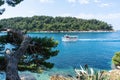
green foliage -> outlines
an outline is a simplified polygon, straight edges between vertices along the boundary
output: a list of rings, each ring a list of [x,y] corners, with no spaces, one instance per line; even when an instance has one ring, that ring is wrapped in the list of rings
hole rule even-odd
[[[6,34],[5,36],[0,36],[0,45],[3,44],[7,43],[6,38],[7,38]]]
[[[112,59],[113,64],[117,65],[115,66],[120,66],[120,52],[116,52]]]
[[[24,0],[0,0],[0,6],[6,3],[11,6],[13,6],[13,7],[18,4],[22,1]]]
[[[15,6],[21,2],[22,1],[24,0],[0,0],[0,6],[4,5],[6,3],[10,6],[14,7]],[[4,8],[2,9],[0,9],[0,15],[2,15],[5,10]]]
[[[9,5],[14,7],[14,6],[18,4],[22,1],[24,0],[6,0],[6,3]]]
[[[0,10],[0,15],[2,15],[5,10],[5,8],[1,9]]]
[[[0,56],[0,61],[4,60],[5,59],[4,56]]]
[[[59,43],[52,38],[51,38],[43,37],[45,38],[35,37],[31,37],[31,42],[30,42],[28,47],[25,53],[20,60],[18,65],[18,69],[22,71],[27,70],[34,72],[41,72],[41,70],[45,69],[49,69],[53,67],[54,65],[54,64],[47,61],[49,59],[52,57],[57,55],[59,51],[55,49],[57,46],[58,44]],[[2,51],[6,48],[5,47],[4,45],[8,43],[14,45],[12,46],[16,47],[11,50],[15,52],[19,47],[22,41],[19,35],[18,36],[16,32],[15,34],[13,30],[12,32],[8,32],[7,35],[1,36],[0,37],[0,51]],[[5,57],[3,56],[1,57],[0,58],[0,66],[2,66],[6,65],[6,63],[3,57]]]
[[[31,17],[27,17],[23,18],[24,17],[18,17],[14,18],[4,19],[0,20],[0,24],[3,25],[5,26],[3,27],[10,28],[8,27],[15,29],[25,30],[30,31],[82,31],[85,30],[83,31],[95,30],[93,31],[100,30],[113,30],[111,25],[108,24],[102,21],[101,21],[94,19],[89,20],[81,19],[73,17],[57,17],[53,18],[55,17],[45,16],[35,16]]]
[[[4,26],[0,25],[0,29]]]
[[[5,65],[6,61],[5,63],[5,57],[1,55],[0,58],[0,71],[5,71],[6,67],[6,63]],[[0,54],[1,54],[1,53],[0,52]]]
[[[34,46],[29,46],[26,52],[26,53],[21,60],[19,64],[22,65],[26,65],[24,66],[28,65],[26,66],[30,65],[29,66],[32,64],[36,64],[34,65],[35,69],[38,69],[33,71],[38,71],[39,67],[43,69],[51,68],[55,65],[49,62],[47,62],[45,61],[52,57],[57,55],[59,51],[57,50],[52,49],[56,47],[57,47],[58,43],[56,40],[55,42],[53,38],[49,38],[45,37],[43,38],[39,38],[35,37],[37,38],[32,38],[31,44],[34,44]]]
[[[4,0],[0,0],[0,6],[4,4],[5,1]]]

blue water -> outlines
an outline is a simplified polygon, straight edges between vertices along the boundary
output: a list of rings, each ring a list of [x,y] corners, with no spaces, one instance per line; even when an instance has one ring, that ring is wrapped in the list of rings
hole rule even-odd
[[[27,34],[30,35],[32,37],[43,37],[47,36],[48,37],[52,37],[59,42],[59,44],[57,48],[60,52],[59,53],[57,56],[53,57],[49,60],[47,60],[55,64],[53,69],[49,71],[44,72],[42,75],[45,74],[44,77],[47,73],[47,76],[56,73],[61,73],[65,72],[71,74],[75,73],[74,72],[74,68],[79,68],[80,65],[85,66],[83,65],[87,64],[91,67],[98,69],[106,70],[110,70],[111,68],[111,60],[115,52],[120,51],[120,32],[90,32],[86,33],[85,32],[81,33],[31,33]],[[79,39],[78,41],[72,42],[64,42],[60,39],[66,34],[71,35],[77,35]],[[45,79],[39,79],[37,76],[38,80],[47,80]],[[0,35],[2,35],[1,33]]]
[[[30,36],[35,37],[42,37],[46,36],[48,37],[52,37],[59,42],[59,44],[57,48],[58,49],[60,50],[59,54],[55,57],[51,58],[49,61],[54,63],[56,65],[53,67],[57,68],[62,69],[68,69],[69,67],[73,67],[73,68],[81,66],[79,65],[83,65],[87,64],[91,67],[99,69],[104,69],[108,70],[111,69],[111,60],[115,52],[120,51],[120,36],[120,32],[91,32],[87,33],[83,32],[85,33],[29,33]],[[66,34],[73,35],[77,35],[79,38],[79,40],[75,42],[63,42],[60,38]]]

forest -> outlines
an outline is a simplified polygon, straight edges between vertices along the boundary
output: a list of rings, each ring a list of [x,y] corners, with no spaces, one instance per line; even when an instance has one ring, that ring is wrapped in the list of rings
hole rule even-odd
[[[111,24],[106,23],[106,22],[94,19],[89,19],[91,20],[84,19],[73,17],[59,17],[43,16],[34,16],[32,17],[18,17],[6,19],[1,19],[0,21],[0,25],[1,25],[5,28],[10,28],[22,30],[33,31],[88,31],[92,30],[95,31],[101,30],[102,31],[109,31],[113,30],[113,28]]]

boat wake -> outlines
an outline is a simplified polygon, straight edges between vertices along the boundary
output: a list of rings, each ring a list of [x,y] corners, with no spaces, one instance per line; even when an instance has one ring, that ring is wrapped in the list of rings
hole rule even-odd
[[[120,42],[120,39],[78,39],[79,41],[83,41],[92,42]]]

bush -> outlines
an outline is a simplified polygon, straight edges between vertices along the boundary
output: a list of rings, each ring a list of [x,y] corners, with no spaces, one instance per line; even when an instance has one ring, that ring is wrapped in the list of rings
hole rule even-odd
[[[116,52],[112,59],[112,63],[116,66],[120,66],[120,52]]]

